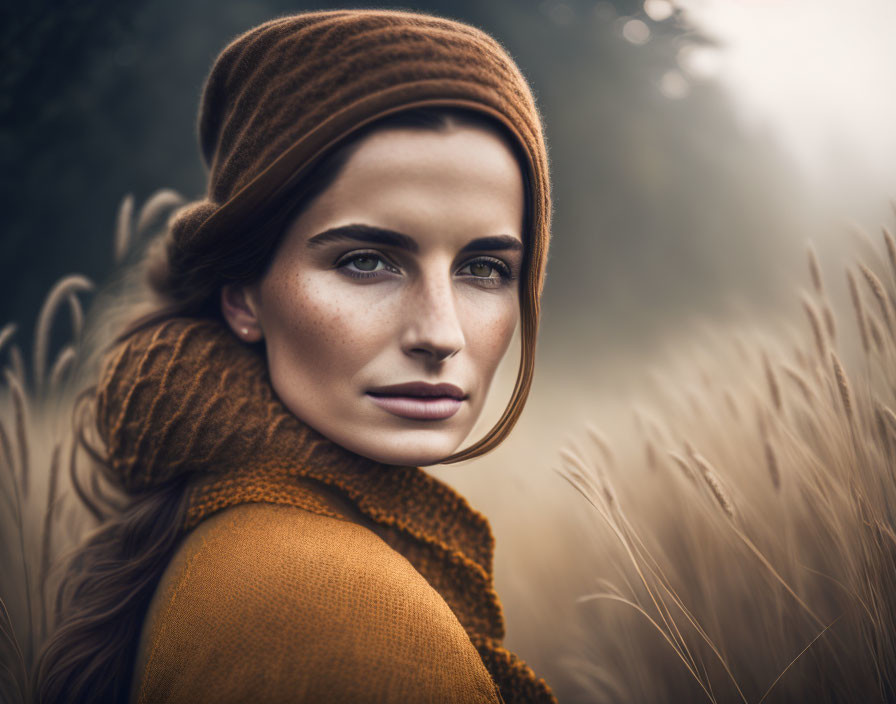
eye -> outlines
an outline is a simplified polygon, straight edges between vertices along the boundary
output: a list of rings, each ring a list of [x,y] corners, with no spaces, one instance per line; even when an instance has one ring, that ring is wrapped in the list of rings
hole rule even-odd
[[[377,252],[367,251],[351,253],[341,258],[336,264],[336,268],[346,274],[355,278],[364,278],[376,276],[383,271],[398,273],[398,269]]]
[[[354,265],[354,267],[361,271],[368,272],[378,269],[380,264],[383,264],[382,260],[375,256],[367,254],[361,254],[351,258],[348,263]]]
[[[466,274],[471,278],[475,280],[477,284],[495,287],[504,283],[512,278],[512,274],[510,269],[504,262],[499,259],[490,257],[481,257],[466,263],[458,272],[460,274]]]

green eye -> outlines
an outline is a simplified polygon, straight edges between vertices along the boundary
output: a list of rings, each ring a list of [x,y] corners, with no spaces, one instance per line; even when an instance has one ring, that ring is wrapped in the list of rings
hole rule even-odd
[[[470,264],[470,270],[471,274],[477,277],[484,277],[486,278],[491,277],[494,268],[491,264],[480,261],[478,262],[474,262]]]
[[[498,288],[508,283],[514,278],[510,269],[502,260],[490,257],[480,257],[465,264],[458,273],[467,277],[468,280],[478,286],[485,288]]]
[[[352,258],[352,262],[357,269],[361,271],[372,271],[376,269],[380,259],[377,257],[370,255],[359,255]]]
[[[356,278],[377,278],[389,272],[396,274],[400,273],[399,269],[390,263],[384,256],[374,252],[359,251],[354,253],[348,253],[335,264],[336,268],[346,275]]]

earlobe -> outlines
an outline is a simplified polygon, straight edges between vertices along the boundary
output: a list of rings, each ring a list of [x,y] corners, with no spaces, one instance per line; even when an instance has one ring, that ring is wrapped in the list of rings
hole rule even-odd
[[[258,315],[257,306],[250,291],[245,286],[228,284],[221,287],[220,300],[221,312],[233,332],[243,341],[252,343],[260,341],[263,336]]]

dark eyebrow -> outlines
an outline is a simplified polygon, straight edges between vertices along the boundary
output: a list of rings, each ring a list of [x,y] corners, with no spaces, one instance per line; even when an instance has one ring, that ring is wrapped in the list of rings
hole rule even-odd
[[[351,224],[329,229],[308,239],[307,243],[308,247],[317,247],[330,243],[348,240],[390,246],[407,250],[414,253],[420,251],[417,243],[409,236],[387,229],[359,224]]]
[[[497,251],[501,250],[520,251],[523,249],[523,243],[517,238],[507,235],[499,235],[479,238],[470,242],[461,249],[461,252],[486,251]]]
[[[408,235],[384,228],[360,224],[350,224],[329,229],[308,239],[307,243],[308,247],[317,247],[334,242],[339,242],[347,240],[395,247],[415,253],[419,252],[419,247],[415,240]],[[460,252],[510,250],[518,251],[523,249],[523,243],[518,239],[508,235],[497,235],[484,237],[473,240],[462,248]]]

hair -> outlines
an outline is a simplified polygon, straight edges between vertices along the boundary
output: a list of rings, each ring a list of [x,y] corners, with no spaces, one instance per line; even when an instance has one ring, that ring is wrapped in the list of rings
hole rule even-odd
[[[54,605],[56,629],[44,644],[32,679],[36,700],[43,703],[92,701],[128,702],[140,636],[148,605],[164,571],[182,539],[187,506],[186,481],[178,479],[140,494],[128,494],[109,468],[105,455],[91,446],[84,433],[89,414],[80,413],[80,402],[75,408],[76,435],[107,482],[125,498],[124,506],[102,496],[92,496],[75,481],[75,490],[102,523],[69,562]],[[525,179],[530,178],[519,145],[496,119],[470,110],[447,108],[416,108],[399,112],[363,127],[334,147],[308,170],[296,175],[275,192],[256,218],[222,237],[213,253],[185,255],[178,253],[167,236],[152,243],[142,263],[154,299],[151,310],[126,323],[112,342],[112,347],[140,330],[175,317],[223,318],[218,297],[225,284],[248,285],[261,279],[273,259],[290,221],[334,182],[359,142],[374,130],[403,127],[443,130],[459,125],[483,126],[499,134],[515,153]],[[523,334],[523,359],[532,359],[534,336]],[[526,223],[531,212],[530,189],[526,187]],[[81,400],[92,401],[93,387],[82,392]]]

